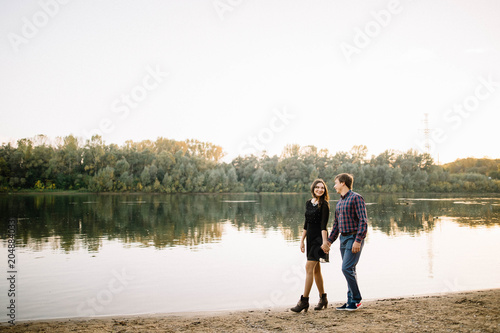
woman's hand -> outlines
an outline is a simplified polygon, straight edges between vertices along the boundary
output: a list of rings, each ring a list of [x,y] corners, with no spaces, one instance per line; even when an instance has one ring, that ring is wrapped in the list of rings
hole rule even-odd
[[[324,242],[321,247],[321,249],[324,251],[322,252],[329,253],[330,249],[330,243],[328,242]]]
[[[304,241],[301,241],[300,245],[300,249],[303,254],[305,251],[305,246]]]

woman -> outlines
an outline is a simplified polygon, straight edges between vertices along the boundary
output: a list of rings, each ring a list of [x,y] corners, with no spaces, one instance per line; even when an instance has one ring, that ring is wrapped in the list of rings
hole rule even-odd
[[[313,198],[306,202],[305,222],[300,244],[300,249],[303,254],[305,251],[304,241],[307,237],[307,249],[306,278],[304,292],[296,306],[290,309],[295,312],[307,311],[309,307],[309,294],[312,286],[314,280],[320,294],[320,300],[318,304],[314,309],[319,310],[326,308],[328,304],[327,295],[324,291],[323,280],[320,265],[320,259],[328,260],[328,256],[321,248],[322,245],[328,245],[327,236],[327,225],[329,217],[329,196],[326,184],[322,179],[316,179],[311,186],[311,191]]]

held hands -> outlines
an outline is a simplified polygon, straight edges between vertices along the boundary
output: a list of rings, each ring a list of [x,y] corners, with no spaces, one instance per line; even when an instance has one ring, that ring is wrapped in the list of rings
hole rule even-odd
[[[321,247],[321,249],[322,249],[324,253],[329,253],[330,249],[330,243],[328,242],[324,242]]]
[[[358,253],[360,251],[361,247],[361,243],[357,242],[354,242],[351,250],[352,253]]]

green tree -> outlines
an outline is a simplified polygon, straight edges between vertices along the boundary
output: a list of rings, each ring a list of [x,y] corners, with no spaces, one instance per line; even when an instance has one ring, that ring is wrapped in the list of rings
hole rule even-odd
[[[87,141],[83,151],[83,156],[84,170],[88,172],[90,176],[96,175],[99,170],[104,166],[105,146],[101,136],[97,135],[93,135],[91,139]]]
[[[114,169],[110,167],[105,167],[97,172],[97,174],[92,177],[89,183],[89,190],[93,192],[108,192],[114,190]]]

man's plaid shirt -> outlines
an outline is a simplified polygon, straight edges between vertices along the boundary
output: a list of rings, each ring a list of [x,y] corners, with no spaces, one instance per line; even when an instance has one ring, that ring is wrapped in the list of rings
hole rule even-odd
[[[367,229],[367,217],[365,201],[362,196],[355,192],[349,190],[345,196],[341,196],[341,198],[337,203],[335,211],[335,217],[333,227],[329,237],[328,236],[328,241],[332,243],[337,239],[339,233],[349,233],[356,232],[356,242],[361,242],[366,237]]]

